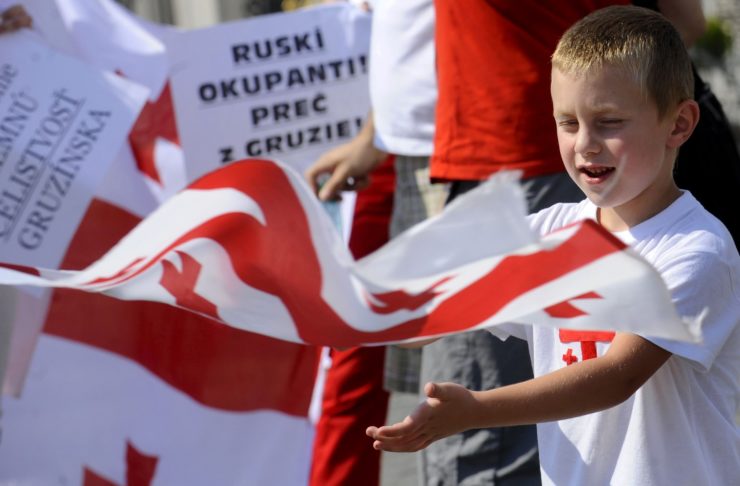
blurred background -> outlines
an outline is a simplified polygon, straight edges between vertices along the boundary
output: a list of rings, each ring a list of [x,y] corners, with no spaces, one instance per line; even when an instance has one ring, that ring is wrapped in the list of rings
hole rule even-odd
[[[740,40],[740,0],[704,0],[703,5],[707,23],[706,35],[692,48],[692,55],[703,77],[710,85],[721,102],[733,126],[736,141],[740,140]],[[195,28],[208,26],[220,22],[264,14],[291,10],[323,2],[320,0],[117,0],[122,4],[144,18],[185,28]]]
[[[704,0],[703,4],[707,23],[707,28],[705,34],[691,51],[693,57],[703,78],[708,82],[719,99],[732,125],[736,142],[740,141],[740,40],[740,0]]]

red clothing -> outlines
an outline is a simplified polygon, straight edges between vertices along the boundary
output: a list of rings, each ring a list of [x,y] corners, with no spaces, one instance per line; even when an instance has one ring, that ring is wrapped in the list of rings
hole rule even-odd
[[[365,430],[369,425],[385,423],[389,395],[383,388],[383,378],[385,346],[352,348],[342,351],[332,351],[332,364],[327,373],[322,404],[322,413],[316,428],[309,486],[370,486],[379,484],[380,468],[380,452],[372,449],[372,442],[365,434]],[[388,228],[392,209],[395,184],[393,157],[389,157],[382,165],[372,172],[371,186],[358,193],[349,246],[356,259],[367,255],[389,240]]]
[[[550,57],[561,35],[575,22],[592,11],[609,5],[631,3],[625,0],[580,0],[558,1],[532,0],[435,0],[436,16],[436,45],[439,95],[437,100],[434,152],[430,162],[432,178],[443,180],[481,180],[502,169],[522,169],[526,178],[564,171],[558,149],[550,95]]]

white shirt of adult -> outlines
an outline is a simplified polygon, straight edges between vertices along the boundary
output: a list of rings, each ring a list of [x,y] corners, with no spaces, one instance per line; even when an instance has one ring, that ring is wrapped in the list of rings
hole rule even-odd
[[[734,423],[739,401],[740,359],[740,258],[728,230],[702,207],[690,193],[685,192],[671,206],[643,223],[615,235],[633,248],[659,271],[670,292],[679,314],[683,316],[697,316],[707,308],[702,327],[703,344],[695,344],[645,337],[674,355],[627,401],[610,409],[571,419],[538,424],[538,437],[543,484],[563,485],[588,484],[639,485],[644,486],[716,484],[736,484],[740,475],[740,428]],[[539,326],[506,325],[491,332],[504,338],[507,333],[528,340],[535,377],[563,368],[568,360],[582,360],[578,343],[561,342],[558,330]],[[557,204],[529,217],[533,227],[543,235],[583,219],[596,219],[597,209],[589,200],[576,204]],[[597,343],[597,356],[603,356],[610,343]]]
[[[370,95],[376,133],[375,144],[378,148],[393,154],[412,156],[429,156],[433,152],[434,114],[437,96],[437,87],[434,64],[434,11],[433,0],[376,0],[372,2],[373,12],[369,60],[369,77]]]

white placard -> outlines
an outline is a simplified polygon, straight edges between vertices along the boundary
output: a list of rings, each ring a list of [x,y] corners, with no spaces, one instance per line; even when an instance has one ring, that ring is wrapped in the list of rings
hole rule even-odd
[[[58,266],[95,191],[109,164],[117,155],[148,95],[146,88],[99,70],[47,47],[36,34],[27,30],[0,37],[0,261],[29,265]]]
[[[80,59],[101,69],[121,73],[127,78],[147,87],[152,101],[157,99],[168,78],[168,62],[165,45],[152,30],[159,27],[141,19],[113,0],[24,0],[23,5],[33,19],[33,29],[41,34],[54,49]]]
[[[367,65],[370,29],[370,16],[350,4],[337,4],[288,13],[269,15],[183,33],[173,37],[168,47],[173,65],[171,79],[177,123],[190,180],[229,162],[249,157],[263,157],[279,159],[301,172],[331,146],[349,141],[355,136],[368,113]]]

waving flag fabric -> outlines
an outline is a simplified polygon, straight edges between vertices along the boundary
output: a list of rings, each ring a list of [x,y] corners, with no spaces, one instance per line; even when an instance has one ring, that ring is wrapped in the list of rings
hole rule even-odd
[[[299,175],[274,161],[253,159],[238,162],[203,177],[153,213],[98,262],[79,272],[6,268],[0,275],[2,283],[63,287],[107,294],[121,299],[161,301],[207,316],[230,326],[289,341],[340,347],[418,339],[527,319],[544,310],[552,319],[539,321],[562,327],[634,331],[649,335],[686,340],[696,337],[677,317],[659,275],[625,245],[593,222],[583,222],[538,241],[526,224],[522,194],[512,177],[498,177],[454,204],[440,216],[414,228],[369,257],[355,263]],[[577,308],[584,294],[592,304],[576,319],[561,320],[563,306]]]
[[[198,314],[157,302],[128,302],[98,294],[51,288],[40,297],[17,291],[14,301],[4,301],[0,318],[14,318],[11,367],[5,381],[6,391],[16,395],[3,397],[0,419],[0,483],[99,485],[124,484],[255,484],[305,484],[310,462],[313,427],[308,417],[320,352],[318,348],[280,341],[226,326]],[[82,269],[97,259],[167,197],[184,186],[183,161],[176,134],[169,91],[165,83],[168,67],[162,48],[136,30],[141,20],[120,9],[112,0],[30,0],[24,4],[34,18],[35,26],[51,44],[98,66],[116,71],[151,88],[153,97],[131,133],[131,149],[122,150],[86,211],[60,267]],[[163,33],[155,25],[141,24],[156,37]],[[106,17],[98,22],[98,12]]]
[[[77,58],[99,69],[126,74],[126,78],[148,88],[151,98],[143,115],[139,117],[132,131],[131,143],[139,165],[146,168],[132,178],[127,166],[132,156],[131,150],[121,150],[107,177],[116,179],[114,184],[103,183],[95,196],[98,200],[110,200],[123,194],[124,206],[136,206],[135,213],[142,215],[154,209],[157,201],[148,194],[153,188],[158,199],[164,191],[170,194],[185,186],[179,174],[184,174],[183,162],[179,147],[167,141],[162,142],[158,132],[148,129],[151,123],[146,123],[157,111],[151,106],[159,107],[155,100],[169,101],[169,90],[165,90],[169,66],[164,44],[157,36],[159,32],[112,0],[81,1],[77,0],[24,0],[23,5],[33,19],[33,29],[55,50]],[[20,292],[14,296],[16,310],[11,339],[8,371],[2,384],[3,392],[19,394],[39,334],[44,323],[50,296],[45,294]],[[158,174],[158,182],[139,188],[140,180],[150,181],[151,173],[158,169],[165,174]],[[18,2],[10,0],[0,0],[0,11]],[[63,250],[68,241],[59,241],[56,246]],[[151,157],[146,158],[148,146],[153,146]],[[78,205],[79,214],[83,214],[86,207]],[[115,220],[107,220],[108,224],[115,224]],[[138,192],[133,198],[127,195]],[[170,126],[160,122],[160,126]]]

